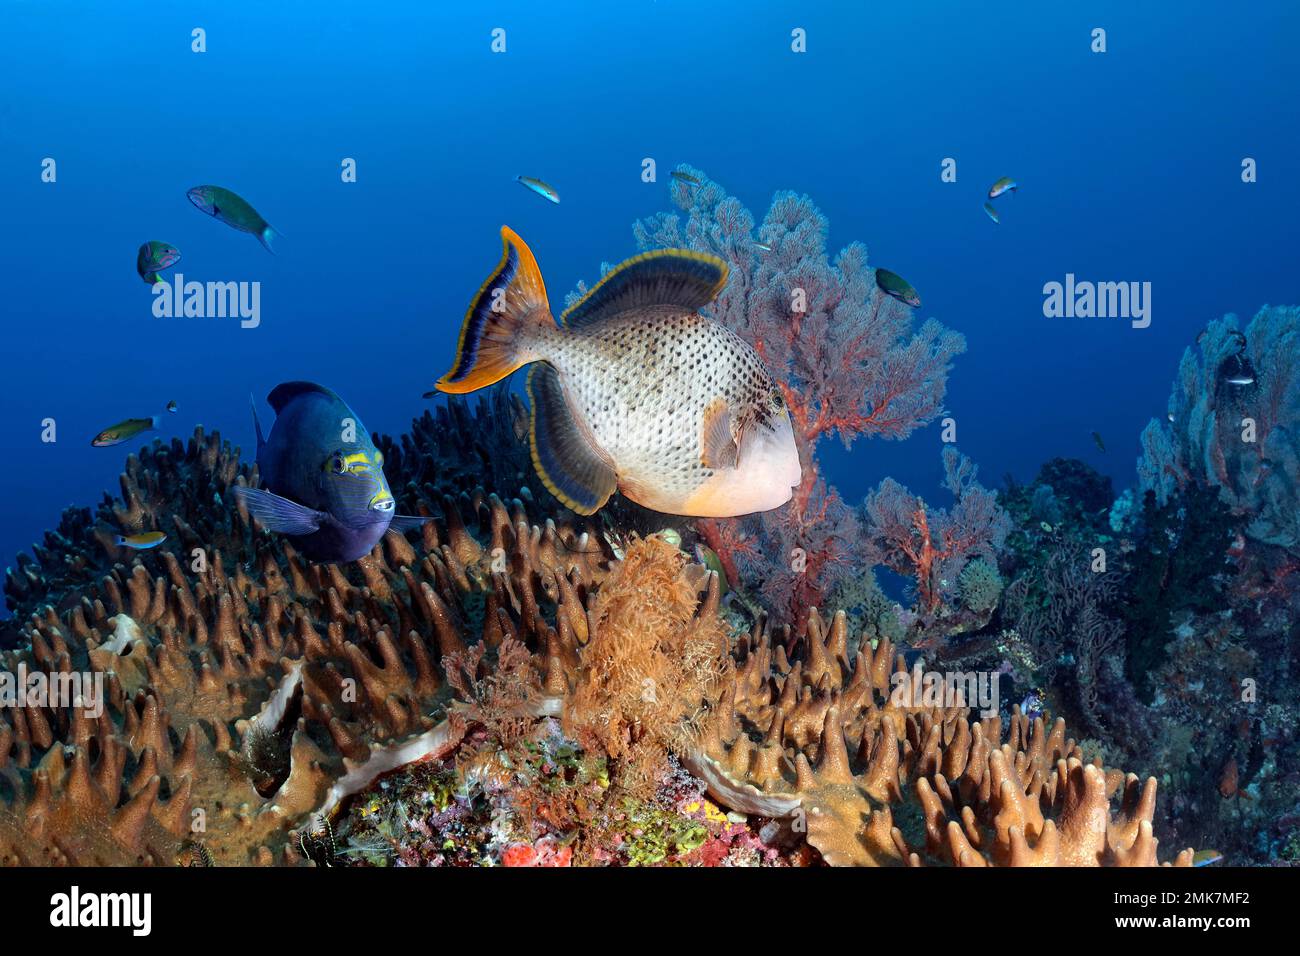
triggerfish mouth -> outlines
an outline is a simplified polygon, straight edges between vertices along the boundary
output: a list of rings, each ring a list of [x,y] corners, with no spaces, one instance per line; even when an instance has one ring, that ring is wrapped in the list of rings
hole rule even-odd
[[[267,530],[287,535],[309,559],[327,562],[353,561],[369,553],[391,527],[402,532],[418,526],[428,519],[394,515],[395,502],[383,471],[383,456],[354,412],[330,389],[308,382],[289,382],[277,386],[266,398],[277,414],[269,439],[264,438],[255,408],[253,414],[257,438],[257,463],[265,489],[235,486],[232,493]]]
[[[188,190],[187,196],[198,209],[237,230],[255,235],[267,250],[274,253],[273,241],[281,237],[249,203],[236,194],[222,187],[210,185],[203,185]]]
[[[509,227],[502,227],[504,255],[471,304],[463,324],[454,366],[436,385],[444,393],[466,393],[493,384],[524,365],[530,365],[527,384],[531,405],[530,443],[533,462],[543,484],[565,505],[581,515],[595,513],[616,490],[646,507],[670,514],[709,517],[735,516],[774,509],[789,501],[802,475],[790,419],[781,391],[751,346],[728,328],[699,314],[724,288],[729,274],[725,262],[711,255],[679,248],[639,254],[616,267],[556,321],[551,312],[540,270],[530,248]]]

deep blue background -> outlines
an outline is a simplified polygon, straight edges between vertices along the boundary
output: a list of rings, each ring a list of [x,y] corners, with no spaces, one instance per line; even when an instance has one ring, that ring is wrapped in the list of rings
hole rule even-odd
[[[443,4],[219,3],[117,5],[12,1],[0,8],[0,298],[4,325],[0,565],[54,524],[64,505],[92,503],[115,483],[129,446],[93,450],[88,439],[107,424],[179,401],[164,434],[188,435],[199,422],[251,448],[247,398],[291,378],[314,378],[339,390],[373,431],[400,432],[424,404],[419,397],[448,366],[467,301],[499,257],[498,226],[509,222],[536,250],[555,304],[576,281],[633,252],[632,219],[669,207],[666,171],[682,160],[703,168],[761,216],[776,189],[807,191],[829,217],[833,249],[860,238],[878,263],[904,274],[924,296],[924,310],[968,337],[948,394],[960,441],[993,484],[1007,471],[1027,480],[1049,456],[1078,456],[1129,484],[1141,426],[1163,410],[1180,352],[1209,318],[1296,300],[1300,154],[1296,107],[1298,3],[861,3],[687,2]],[[147,238],[176,243],[187,278],[262,281],[262,327],[243,331],[234,320],[154,319],[151,296],[133,270],[136,247]],[[940,501],[937,427],[902,443],[824,444],[829,476],[854,501],[888,473]],[[1085,279],[1152,281],[1154,324],[1141,332],[1122,320],[1045,320],[1041,287],[1069,271]],[[285,237],[278,256],[191,208],[184,191],[202,182],[224,185],[247,197]],[[980,210],[987,184],[1006,174],[1022,183],[995,227]],[[511,181],[520,173],[545,178],[561,192],[555,207]],[[640,161],[657,158],[662,181],[641,183]],[[1090,29],[1107,28],[1109,52],[1090,53]],[[341,158],[358,159],[359,183],[340,182]],[[1239,181],[1244,156],[1259,160],[1258,184]],[[489,52],[491,28],[508,30],[508,53]],[[790,52],[790,29],[808,30],[808,53]],[[940,182],[941,159],[958,159],[958,183]],[[40,421],[55,417],[60,441],[41,444]],[[58,184],[40,182],[40,161],[58,160]],[[190,52],[192,27],[207,29],[208,52]]]

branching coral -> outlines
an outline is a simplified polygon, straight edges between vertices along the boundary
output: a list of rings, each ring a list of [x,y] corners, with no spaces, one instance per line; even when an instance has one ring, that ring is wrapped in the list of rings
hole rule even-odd
[[[954,624],[939,613],[945,596],[956,597],[960,574],[973,558],[996,563],[996,554],[1010,530],[1010,519],[998,504],[995,495],[978,483],[976,466],[950,445],[943,452],[945,485],[954,498],[952,510],[933,509],[892,478],[886,478],[863,502],[862,515],[868,541],[879,561],[891,570],[915,580],[922,633],[915,643],[928,644],[936,638],[935,626],[944,618],[943,633],[952,633]]]

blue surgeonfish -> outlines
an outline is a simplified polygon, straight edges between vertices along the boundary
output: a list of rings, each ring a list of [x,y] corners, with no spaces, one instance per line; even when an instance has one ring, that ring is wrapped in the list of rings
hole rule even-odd
[[[277,416],[269,437],[265,439],[254,407],[253,415],[257,438],[257,462],[264,489],[237,486],[231,490],[265,529],[287,535],[305,556],[315,561],[340,562],[355,560],[369,553],[390,527],[402,532],[418,526],[428,519],[395,515],[394,500],[382,468],[383,457],[357,415],[332,390],[310,382],[290,382],[279,385],[266,397]]]

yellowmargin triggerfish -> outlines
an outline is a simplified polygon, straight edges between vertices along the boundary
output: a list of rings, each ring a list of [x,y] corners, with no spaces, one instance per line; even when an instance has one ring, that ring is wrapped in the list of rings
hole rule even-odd
[[[534,465],[545,486],[566,506],[583,515],[596,512],[616,490],[643,506],[671,514],[711,517],[735,516],[773,509],[789,501],[802,474],[784,395],[752,347],[728,328],[699,314],[727,285],[728,266],[713,255],[678,248],[639,254],[616,267],[556,321],[551,313],[541,273],[531,250],[509,227],[502,227],[504,256],[468,307],[452,369],[436,383],[439,391],[464,394],[492,384],[528,364],[527,388],[531,402],[530,446]]]

